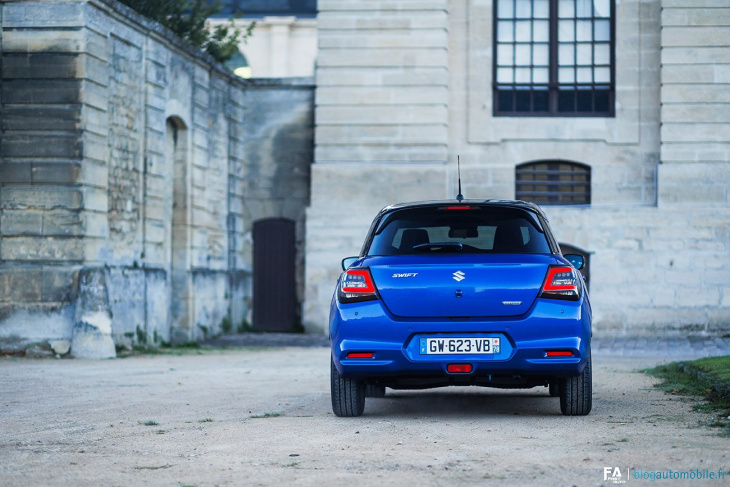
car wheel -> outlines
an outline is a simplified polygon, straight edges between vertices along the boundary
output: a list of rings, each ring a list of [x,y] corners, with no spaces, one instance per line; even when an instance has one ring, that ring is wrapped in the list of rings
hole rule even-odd
[[[332,408],[335,415],[339,417],[356,417],[362,415],[364,411],[365,399],[365,384],[361,381],[344,378],[340,375],[335,366],[333,361],[331,361],[331,394]]]
[[[556,397],[560,396],[560,381],[555,380],[557,381],[551,381],[549,384],[549,393],[550,397]]]
[[[559,388],[560,400],[560,407],[563,415],[572,416],[584,416],[590,413],[592,406],[592,363],[589,355],[586,366],[581,374],[561,381]]]
[[[366,397],[380,398],[384,397],[386,393],[385,386],[372,384],[366,384],[365,388],[366,394],[365,392]]]

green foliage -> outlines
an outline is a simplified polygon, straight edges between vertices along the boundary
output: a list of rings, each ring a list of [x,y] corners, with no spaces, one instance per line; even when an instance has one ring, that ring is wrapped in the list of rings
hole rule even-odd
[[[238,333],[247,333],[252,331],[252,327],[250,323],[244,318],[239,325],[237,329]]]
[[[227,316],[222,319],[220,326],[220,328],[223,334],[229,334],[232,332],[233,328],[233,324],[231,319],[230,316]]]
[[[146,333],[138,324],[136,328],[137,342],[138,344],[143,346],[147,344],[147,338],[148,338]]]
[[[220,12],[222,5],[219,1],[193,0],[120,0],[125,4],[145,16],[166,26],[176,34],[198,48],[208,53],[219,62],[224,63],[232,58],[237,51],[238,44],[245,41],[252,33],[256,23],[252,21],[245,30],[235,27],[233,19],[226,25],[220,25],[210,30],[205,24],[208,18]]]

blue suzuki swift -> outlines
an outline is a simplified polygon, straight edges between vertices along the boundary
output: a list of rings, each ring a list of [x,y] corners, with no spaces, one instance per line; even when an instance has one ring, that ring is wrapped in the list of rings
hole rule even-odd
[[[548,387],[550,396],[559,396],[563,415],[588,415],[592,406],[591,344],[591,309],[584,281],[578,270],[584,265],[580,255],[562,255],[543,211],[537,205],[519,201],[465,200],[421,202],[389,206],[380,211],[372,223],[359,256],[343,260],[343,269],[332,302],[329,321],[331,348],[331,395],[333,412],[338,416],[360,416],[364,411],[365,397],[382,397],[388,389],[421,389],[446,386],[479,386],[503,388]]]

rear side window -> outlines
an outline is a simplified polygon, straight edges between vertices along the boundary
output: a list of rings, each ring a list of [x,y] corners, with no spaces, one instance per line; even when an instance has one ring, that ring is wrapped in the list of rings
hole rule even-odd
[[[467,209],[450,209],[450,207],[421,207],[394,211],[386,216],[376,228],[367,255],[408,255],[430,253],[496,253],[549,254],[550,250],[546,237],[536,217],[529,213],[518,209],[494,207],[471,207]]]

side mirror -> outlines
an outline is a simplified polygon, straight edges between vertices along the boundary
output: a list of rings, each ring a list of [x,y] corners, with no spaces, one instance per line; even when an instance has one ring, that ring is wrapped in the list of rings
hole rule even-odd
[[[348,269],[354,262],[358,260],[359,257],[355,256],[353,257],[347,257],[343,259],[342,259],[341,263],[342,269],[343,271]]]
[[[563,257],[570,262],[572,266],[576,268],[578,270],[582,269],[585,263],[584,257],[580,255],[576,254],[567,254]]]

